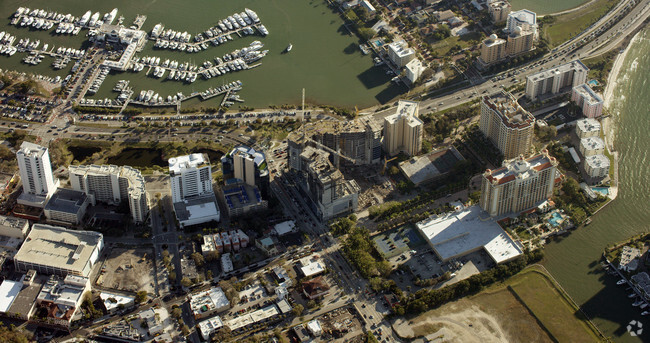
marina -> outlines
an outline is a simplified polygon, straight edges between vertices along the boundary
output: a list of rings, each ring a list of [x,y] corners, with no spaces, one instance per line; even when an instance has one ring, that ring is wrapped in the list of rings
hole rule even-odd
[[[145,56],[161,57],[160,63],[167,59],[181,63],[188,62],[199,67],[207,60],[216,65],[214,58],[247,46],[255,40],[262,41],[267,52],[262,65],[257,65],[260,61],[247,64],[257,66],[254,71],[205,77],[198,73],[195,82],[178,81],[168,82],[169,69],[159,78],[154,76],[155,67],[146,67],[138,74],[126,69],[114,69],[104,80],[110,87],[100,87],[96,94],[87,96],[98,99],[111,98],[112,86],[121,79],[129,79],[136,93],[143,89],[154,89],[161,94],[190,93],[197,89],[207,89],[238,78],[248,86],[241,93],[248,107],[298,103],[301,94],[293,89],[297,84],[307,89],[307,102],[365,106],[377,103],[377,95],[388,98],[400,91],[385,91],[392,86],[380,70],[374,70],[372,62],[360,53],[349,54],[343,52],[347,46],[356,42],[353,37],[338,35],[337,30],[341,20],[322,3],[291,5],[285,0],[275,4],[259,1],[240,3],[217,0],[201,10],[191,2],[189,6],[166,0],[159,1],[155,6],[139,6],[120,0],[108,4],[90,0],[81,7],[65,1],[54,4],[39,0],[28,2],[29,7],[70,15],[76,19],[72,23],[82,28],[78,35],[55,34],[56,25],[49,30],[35,30],[9,24],[17,8],[26,4],[13,0],[0,0],[3,5],[0,13],[5,15],[5,27],[0,29],[20,38],[41,39],[41,45],[68,47],[86,51],[96,43],[89,42],[91,31],[98,32],[101,26],[89,27],[90,19],[98,12],[96,21],[100,21],[115,8],[119,9],[111,26],[124,25],[124,30],[132,29],[136,13],[147,17],[140,30],[144,32],[146,42],[133,55],[132,59]],[[161,32],[169,30],[187,32],[191,37],[188,44],[205,44],[207,48],[192,52],[158,48],[149,36],[157,23],[164,27]],[[242,14],[247,7],[258,15],[259,23],[250,27],[255,34],[247,34],[240,29],[228,32],[232,39],[223,44],[215,45],[211,40],[216,39],[213,28],[219,26],[218,22],[238,13],[247,24]],[[55,56],[51,61],[47,55],[39,65],[21,63],[25,55],[17,51],[13,57],[3,61],[3,69],[22,71],[64,79],[72,63],[65,69],[54,69]],[[290,42],[301,49],[293,49],[289,55],[281,54]],[[84,27],[77,24],[87,11],[92,11]],[[191,101],[186,107],[205,106],[199,101]],[[312,68],[323,59],[329,63]],[[195,41],[199,33],[204,41]],[[209,106],[218,106],[218,102]]]

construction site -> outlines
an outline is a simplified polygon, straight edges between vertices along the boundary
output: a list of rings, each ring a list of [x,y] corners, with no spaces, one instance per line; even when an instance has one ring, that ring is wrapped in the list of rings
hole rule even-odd
[[[154,266],[151,257],[151,249],[133,249],[113,248],[108,256],[105,260],[102,266],[100,275],[97,279],[96,284],[101,287],[114,289],[124,291],[135,292],[144,290],[150,293],[155,293],[154,278]]]

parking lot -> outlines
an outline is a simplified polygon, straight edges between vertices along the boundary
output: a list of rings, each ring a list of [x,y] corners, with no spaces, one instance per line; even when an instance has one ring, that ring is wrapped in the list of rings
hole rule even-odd
[[[443,274],[444,272],[439,260],[433,251],[428,250],[416,254],[412,256],[406,260],[406,264],[410,269],[415,277],[422,279],[430,279],[438,276]]]
[[[385,258],[389,259],[411,250],[415,250],[421,247],[425,242],[414,227],[410,225],[406,225],[377,235],[372,238],[378,250]]]

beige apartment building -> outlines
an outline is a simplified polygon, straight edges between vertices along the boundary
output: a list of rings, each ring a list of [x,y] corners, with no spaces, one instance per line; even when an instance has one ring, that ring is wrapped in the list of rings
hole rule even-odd
[[[494,143],[503,154],[505,159],[511,159],[520,155],[527,155],[530,148],[534,131],[534,125],[535,119],[531,114],[520,106],[512,94],[504,91],[490,96],[484,96],[481,103],[480,118],[479,126],[484,135]]]
[[[483,173],[482,182],[482,192],[479,206],[491,216],[497,216],[508,213],[517,213],[533,207],[552,196],[555,180],[558,175],[557,168],[557,161],[552,157],[548,155],[548,151],[544,150],[539,154],[527,159],[520,157],[504,162],[504,166],[495,170],[487,170]]]
[[[419,105],[417,102],[400,100],[395,114],[389,116],[384,119],[384,140],[383,142],[384,150],[388,156],[393,156],[401,152],[411,156],[419,154],[422,148],[423,123],[418,117]]]

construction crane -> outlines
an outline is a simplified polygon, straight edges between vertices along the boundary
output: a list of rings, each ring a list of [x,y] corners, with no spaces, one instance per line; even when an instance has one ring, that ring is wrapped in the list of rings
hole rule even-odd
[[[397,159],[399,157],[397,156],[394,157],[389,159],[385,158],[384,161],[384,163],[381,172],[382,175],[385,175],[385,171],[387,166],[387,163]]]

